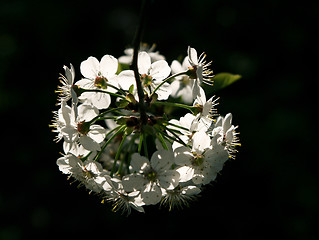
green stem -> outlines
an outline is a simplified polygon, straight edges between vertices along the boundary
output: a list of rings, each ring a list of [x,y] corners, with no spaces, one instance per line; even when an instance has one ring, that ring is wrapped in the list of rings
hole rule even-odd
[[[164,105],[169,106],[182,108],[186,109],[190,111],[194,114],[196,109],[196,107],[191,106],[183,104],[171,102],[167,102],[163,101],[164,102],[158,101],[155,102],[151,104],[160,105]]]
[[[105,115],[114,111],[117,111],[125,108],[113,108],[111,109],[110,109],[106,111],[101,113],[90,121],[88,122],[91,124],[92,124],[97,121]]]
[[[104,93],[117,97],[121,98],[127,101],[128,101],[124,96],[114,93],[106,91],[99,89],[85,89],[81,88],[82,91],[85,92],[97,92]]]
[[[144,133],[140,133],[139,143],[138,147],[138,151],[139,155],[141,152],[143,141],[143,137],[144,139],[143,134]]]
[[[164,129],[166,130],[172,134],[176,139],[174,140],[176,141],[187,147],[190,147],[186,144],[185,143],[172,129],[166,128]]]
[[[113,177],[113,173],[114,173],[117,161],[119,159],[123,145],[126,139],[127,135],[128,134],[124,134],[121,141],[115,157],[112,169],[110,175],[112,177]],[[124,131],[125,133],[125,130]]]
[[[149,158],[147,144],[146,135],[147,134],[143,133],[143,141],[144,145],[143,143],[144,150],[144,154],[146,158]]]
[[[172,79],[178,76],[182,75],[186,75],[188,71],[183,72],[179,73],[178,73],[171,76],[162,81],[159,85],[155,88],[150,96],[151,99],[153,95],[155,92],[156,94],[156,92],[163,84]]]
[[[165,150],[168,150],[168,147],[165,141],[165,140],[160,132],[157,132],[158,139],[159,139],[162,145]]]
[[[124,126],[119,126],[115,128],[108,133],[107,132],[106,138],[112,133],[117,130],[117,132],[112,135],[104,144],[101,149],[96,156],[94,160],[97,161],[100,157],[103,152],[109,143],[119,134],[123,131],[126,126],[127,125],[122,125]]]

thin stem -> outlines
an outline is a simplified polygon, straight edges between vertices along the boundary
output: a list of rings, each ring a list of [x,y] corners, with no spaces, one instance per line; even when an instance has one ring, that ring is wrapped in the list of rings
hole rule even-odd
[[[113,173],[114,173],[117,161],[119,159],[123,145],[126,139],[127,135],[128,134],[124,134],[121,141],[115,157],[112,169],[110,175],[112,177],[113,177]]]
[[[165,141],[165,140],[160,132],[157,132],[157,134],[158,138],[162,145],[165,150],[168,150],[168,147]]]
[[[82,88],[80,89],[84,91],[82,92],[99,92],[104,93],[117,97],[121,98],[128,101],[124,96],[114,93],[98,89],[84,89]]]
[[[186,131],[190,131],[190,130],[184,127],[174,124],[170,122],[166,122],[168,123],[166,124],[174,127],[179,128]]]
[[[148,152],[147,144],[146,135],[147,134],[143,133],[143,140],[144,154],[147,159],[149,157]]]
[[[192,112],[193,114],[195,109],[196,111],[196,107],[191,106],[183,104],[171,102],[157,101],[151,104],[159,105],[163,105],[175,107],[183,108],[188,110]]]
[[[122,125],[124,126],[119,126],[110,131],[106,136],[107,137],[112,133],[117,130],[117,132],[112,135],[104,144],[101,148],[101,149],[97,155],[96,156],[94,160],[97,161],[100,157],[103,152],[109,143],[119,134],[123,131],[126,126],[127,125]]]
[[[176,134],[173,130],[166,127],[165,129],[169,132],[176,138],[175,141],[176,141],[187,147],[189,146]]]
[[[144,92],[142,86],[138,69],[138,57],[139,49],[143,27],[145,21],[146,13],[146,4],[150,1],[146,0],[143,0],[141,8],[140,18],[138,27],[135,36],[133,43],[134,48],[132,64],[131,66],[133,69],[135,77],[137,87],[137,91],[139,99],[139,109],[141,117],[141,121],[143,125],[147,125],[147,117],[145,108],[144,97]]]
[[[178,76],[182,75],[186,75],[188,71],[184,71],[186,72],[181,72],[173,75],[169,77],[164,80],[155,88],[150,96],[151,99],[154,93],[155,94],[158,89],[165,83],[170,80]]]
[[[91,124],[99,120],[105,115],[114,111],[117,111],[125,108],[113,108],[111,109],[110,109],[106,111],[101,113],[90,121],[90,125]]]
[[[139,143],[138,148],[138,152],[140,155],[141,151],[143,142],[143,133],[140,133]]]

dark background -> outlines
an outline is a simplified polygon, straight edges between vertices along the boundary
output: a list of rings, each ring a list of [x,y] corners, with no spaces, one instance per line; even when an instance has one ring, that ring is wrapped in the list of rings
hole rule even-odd
[[[317,71],[318,41],[315,28],[318,18],[319,6],[316,2],[275,0],[249,1],[220,1],[154,1],[147,14],[148,19],[143,37],[143,42],[157,43],[157,50],[165,55],[169,64],[180,55],[185,56],[188,45],[207,53],[207,58],[214,61],[212,67],[215,73],[226,72],[241,74],[244,78],[216,94],[220,97],[219,113],[224,114],[232,111],[234,125],[238,124],[242,146],[236,160],[229,161],[216,181],[202,192],[202,197],[182,211],[170,211],[156,207],[145,207],[146,214],[133,213],[129,218],[112,212],[110,206],[100,204],[99,198],[71,185],[59,171],[55,163],[63,146],[53,142],[54,135],[48,128],[56,102],[55,90],[58,83],[58,74],[63,71],[63,65],[73,64],[79,77],[79,64],[89,56],[101,58],[105,53],[120,57],[125,47],[131,44],[138,20],[140,1],[107,1],[103,2],[87,1],[35,1],[2,0],[0,4],[0,89],[1,139],[0,238],[6,240],[55,237],[59,239],[85,237],[105,239],[176,237],[181,239],[186,237],[228,239],[319,239],[318,221],[319,205],[317,141],[316,102],[318,76]]]

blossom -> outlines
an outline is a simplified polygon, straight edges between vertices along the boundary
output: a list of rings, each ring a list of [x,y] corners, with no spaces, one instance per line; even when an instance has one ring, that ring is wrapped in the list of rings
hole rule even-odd
[[[105,200],[113,202],[113,211],[117,211],[121,209],[122,213],[127,212],[128,216],[130,213],[132,208],[140,212],[144,212],[143,205],[145,205],[145,203],[143,202],[139,191],[133,191],[128,193],[125,191],[121,180],[117,178],[111,178],[109,179],[103,183],[104,194],[104,198]]]
[[[165,60],[159,60],[155,62],[151,63],[151,58],[147,52],[140,52],[138,55],[138,69],[140,76],[141,83],[145,93],[146,93],[150,96],[156,87],[160,85],[164,79],[168,77],[171,71],[171,70],[168,64]],[[118,77],[118,82],[120,87],[125,90],[128,90],[131,85],[133,85],[135,92],[135,96],[137,96],[135,76],[133,70],[125,70],[120,73]],[[156,92],[158,96],[158,100],[166,100],[171,93],[170,83],[164,83]]]
[[[59,137],[63,137],[65,141],[65,150],[66,152],[70,151],[75,143],[78,142],[86,149],[92,151],[100,150],[100,144],[104,139],[106,131],[102,126],[95,124],[90,124],[88,121],[92,120],[96,115],[97,117],[98,110],[92,106],[83,104],[78,107],[78,116],[75,116],[74,109],[70,107],[63,101],[58,119],[59,125]]]
[[[62,101],[66,102],[70,99],[73,98],[76,103],[77,101],[77,97],[72,87],[73,87],[74,80],[75,76],[75,72],[74,68],[72,64],[70,64],[70,68],[64,65],[63,67],[65,71],[65,76],[61,74],[60,75],[60,82],[62,85],[63,86],[58,86],[58,91],[55,92],[59,93],[59,96],[58,101],[59,101],[58,105],[59,105],[63,102]]]
[[[170,169],[174,161],[173,154],[171,151],[163,150],[159,150],[154,152],[152,156],[150,161],[145,157],[135,152],[132,156],[131,164],[133,173],[125,176],[122,180],[124,189],[129,192],[136,190],[141,191],[141,196],[144,203],[148,205],[157,203],[161,200],[162,194],[162,188],[167,190],[171,190],[175,188],[178,184],[179,176],[178,172]]]
[[[184,183],[180,183],[179,185],[172,190],[163,190],[163,198],[161,202],[161,205],[167,205],[169,206],[169,210],[171,210],[176,207],[179,208],[183,208],[184,205],[188,206],[190,201],[194,200],[196,198],[195,196],[201,192],[200,188],[196,186],[192,185],[188,185]]]
[[[165,60],[165,58],[163,55],[159,54],[159,51],[154,52],[156,45],[154,44],[150,47],[146,44],[142,44],[141,43],[139,52],[143,51],[147,52],[151,58],[151,61],[154,62],[160,60]],[[128,48],[124,50],[125,55],[120,57],[118,59],[120,63],[130,65],[132,62],[134,49],[132,48]]]
[[[68,174],[76,179],[88,189],[95,192],[100,192],[102,189],[102,185],[106,180],[109,176],[105,170],[104,171],[100,163],[89,160],[82,162],[79,157],[77,157],[70,153],[61,157],[57,160],[57,164],[59,168],[59,170],[65,174]]]
[[[189,69],[190,69],[190,77],[195,80],[192,88],[193,92],[193,96],[197,96],[201,94],[200,90],[201,86],[200,88],[201,83],[205,83],[211,85],[212,85],[212,81],[211,79],[213,76],[213,71],[208,69],[212,62],[207,63],[205,59],[206,55],[207,54],[203,53],[198,57],[197,52],[194,48],[188,47],[188,56],[189,62],[191,66]]]
[[[85,89],[92,89],[107,90],[108,92],[115,93],[118,86],[116,78],[117,77],[116,73],[118,68],[118,60],[110,55],[104,55],[100,62],[94,57],[90,57],[86,60],[81,63],[80,68],[81,74],[85,77],[74,84]],[[99,109],[103,109],[108,108],[111,102],[111,99],[109,94],[101,92],[85,92],[80,95],[78,99],[87,104],[91,104]]]
[[[186,182],[192,180],[194,184],[207,184],[212,181],[216,178],[217,174],[220,170],[220,162],[226,161],[228,158],[228,153],[222,149],[220,149],[218,144],[214,144],[210,137],[203,131],[195,133],[192,139],[192,148],[184,146],[177,146],[174,150],[175,159],[175,163],[180,166],[177,170],[181,176],[179,182]]]
[[[171,84],[172,93],[171,96],[175,98],[182,97],[183,102],[187,103],[188,104],[193,102],[193,89],[192,89],[195,80],[186,75],[187,74],[175,77],[175,79]],[[177,74],[183,72],[184,72],[189,69],[190,65],[188,56],[186,56],[181,64],[176,60],[173,61],[171,65],[172,74]]]
[[[234,148],[237,146],[240,146],[239,139],[236,132],[237,126],[232,125],[232,114],[228,113],[225,117],[219,116],[217,119],[215,124],[213,124],[212,130],[209,131],[209,133],[212,137],[216,137],[217,139],[218,144],[225,146],[227,150],[232,158],[235,158],[235,153],[238,151]]]
[[[200,90],[201,94],[197,96],[193,104],[193,106],[197,107],[200,111],[199,112],[196,116],[196,121],[198,121],[200,122],[207,127],[207,130],[210,127],[213,122],[213,116],[214,118],[217,114],[217,110],[214,108],[217,104],[218,98],[214,99],[216,97],[214,96],[210,98],[211,99],[206,100],[206,95],[203,89],[201,87]]]

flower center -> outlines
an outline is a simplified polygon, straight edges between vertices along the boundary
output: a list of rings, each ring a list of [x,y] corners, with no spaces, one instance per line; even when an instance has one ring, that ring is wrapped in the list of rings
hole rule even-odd
[[[77,125],[77,128],[78,132],[84,135],[86,135],[89,131],[90,130],[90,126],[89,122],[82,121],[83,122],[79,122]]]
[[[148,181],[149,180],[150,182],[154,182],[157,178],[157,173],[152,169],[149,170],[149,171],[144,174],[144,175]]]
[[[193,152],[194,157],[192,158],[191,162],[193,166],[198,166],[202,165],[202,164],[204,160],[204,156],[202,154],[194,153]]]
[[[97,76],[95,79],[94,84],[94,86],[100,89],[106,89],[107,87],[107,81],[108,81],[105,77],[101,76]]]
[[[145,88],[146,87],[147,87],[151,85],[152,81],[152,77],[146,74],[142,74],[144,75],[141,75],[141,80]]]

